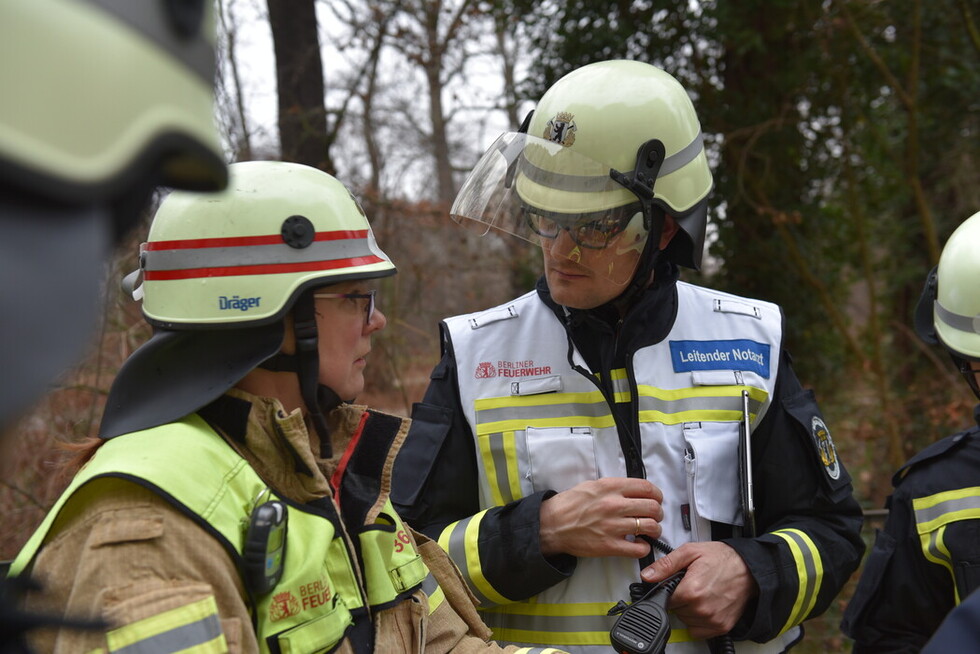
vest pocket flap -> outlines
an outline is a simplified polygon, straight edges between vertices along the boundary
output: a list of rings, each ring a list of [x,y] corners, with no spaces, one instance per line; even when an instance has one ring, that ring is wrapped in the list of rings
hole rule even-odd
[[[752,370],[692,370],[691,375],[692,386],[747,386],[765,392],[766,384],[762,377]]]
[[[738,448],[739,426],[734,422],[701,422],[684,425],[684,435],[688,451],[691,481],[691,501],[699,517],[711,521],[734,525],[742,525],[738,472]]]
[[[327,613],[281,633],[276,636],[280,651],[284,654],[318,653],[328,651],[342,639],[349,626],[353,624],[353,617],[342,600],[335,598],[333,607]]]
[[[552,375],[550,376],[511,382],[510,389],[511,396],[521,396],[557,392],[562,391],[562,381],[560,375]]]

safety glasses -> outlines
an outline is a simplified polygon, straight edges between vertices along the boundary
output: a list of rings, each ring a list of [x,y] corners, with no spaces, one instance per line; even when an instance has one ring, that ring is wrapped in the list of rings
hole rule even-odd
[[[316,299],[343,299],[366,300],[364,304],[365,316],[365,325],[370,324],[375,312],[377,290],[371,290],[366,293],[314,293],[313,297]]]
[[[566,230],[575,244],[581,247],[598,250],[607,247],[612,239],[624,231],[634,216],[643,209],[639,202],[601,211],[578,214],[568,214],[553,212],[522,205],[525,221],[532,231],[545,238],[554,239],[562,229]]]

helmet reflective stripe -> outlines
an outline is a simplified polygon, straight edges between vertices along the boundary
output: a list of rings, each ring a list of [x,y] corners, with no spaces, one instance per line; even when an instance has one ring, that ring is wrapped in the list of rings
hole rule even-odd
[[[578,192],[597,192],[621,190],[622,186],[607,174],[593,176],[571,175],[542,169],[524,158],[521,164],[521,173],[527,176],[533,182],[558,190]],[[679,170],[692,161],[703,151],[703,134],[699,131],[694,140],[687,146],[678,152],[666,157],[659,171],[658,179]],[[621,171],[631,176],[632,171]]]
[[[316,233],[313,244],[306,248],[297,250],[284,244],[280,235],[160,242],[147,244],[144,259],[144,278],[151,281],[241,275],[275,274],[344,268],[381,263],[385,261],[370,250],[367,230]]]
[[[170,329],[192,329],[201,326],[234,328],[268,323],[283,318],[304,290],[350,280],[376,278],[394,274],[396,268],[377,244],[365,214],[346,187],[329,174],[307,166],[283,162],[263,161],[231,164],[231,180],[226,190],[216,194],[173,192],[165,199],[156,213],[141,257],[144,316],[154,325]]]
[[[975,334],[980,334],[980,315],[974,316],[965,316],[954,313],[946,309],[937,301],[934,306],[936,315],[938,320],[952,328],[964,332],[971,332]]]

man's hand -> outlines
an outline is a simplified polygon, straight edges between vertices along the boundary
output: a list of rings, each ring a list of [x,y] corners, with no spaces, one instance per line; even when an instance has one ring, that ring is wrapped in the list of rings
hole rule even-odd
[[[650,546],[640,538],[634,542],[632,537],[640,534],[655,538],[661,536],[660,522],[663,518],[662,491],[647,480],[634,478],[603,478],[596,480],[583,482],[544,501],[541,506],[540,519],[540,534],[541,550],[546,555],[564,553],[581,557],[619,556],[641,558],[650,552]]]
[[[744,561],[733,548],[722,542],[699,542],[684,544],[671,553],[659,559],[641,572],[642,580],[649,582],[659,582],[686,568],[686,573],[674,593],[668,606],[688,626],[690,635],[697,639],[706,639],[728,633],[734,626],[750,600],[758,594],[759,590]]]

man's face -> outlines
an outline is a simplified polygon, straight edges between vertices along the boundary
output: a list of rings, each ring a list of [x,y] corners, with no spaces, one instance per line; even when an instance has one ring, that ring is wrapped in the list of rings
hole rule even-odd
[[[559,304],[573,309],[591,309],[602,305],[619,296],[626,288],[630,280],[614,279],[616,274],[601,274],[596,271],[612,272],[617,269],[632,271],[636,269],[641,252],[635,249],[620,250],[612,244],[603,250],[576,248],[567,231],[561,229],[554,239],[541,239],[545,273],[552,299]],[[666,216],[660,240],[660,249],[664,249],[679,229],[672,217]]]
[[[552,297],[558,304],[577,309],[590,309],[603,305],[625,291],[626,285],[613,280],[607,275],[597,274],[597,270],[606,270],[611,266],[627,267],[631,270],[635,269],[640,253],[632,251],[619,255],[613,247],[598,250],[575,247],[567,231],[561,229],[555,238],[542,241],[545,274]]]

